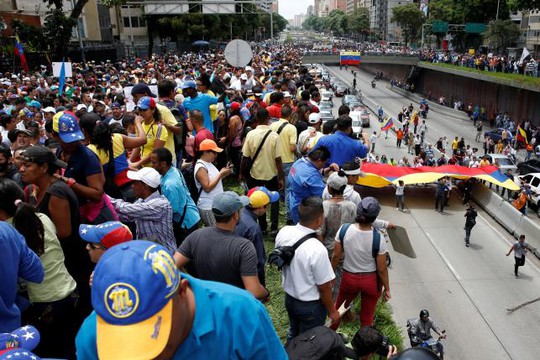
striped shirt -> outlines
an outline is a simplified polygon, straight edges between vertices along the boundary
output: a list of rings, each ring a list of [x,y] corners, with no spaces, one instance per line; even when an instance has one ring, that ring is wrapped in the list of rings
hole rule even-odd
[[[135,222],[136,225],[137,239],[147,240],[155,242],[165,247],[173,252],[177,249],[172,226],[173,214],[171,205],[169,201],[156,190],[154,193],[145,199],[139,199],[133,203],[131,203],[118,199],[111,199],[117,213],[121,221],[130,222]]]

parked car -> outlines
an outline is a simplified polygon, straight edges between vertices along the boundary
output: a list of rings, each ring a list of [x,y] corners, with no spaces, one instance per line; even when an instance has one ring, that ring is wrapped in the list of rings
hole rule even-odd
[[[330,91],[325,90],[321,91],[321,101],[333,102],[332,101],[333,97],[333,93]]]
[[[518,164],[517,165],[518,171],[520,175],[523,175],[531,173],[540,173],[540,159],[530,159],[530,160],[522,162]]]
[[[362,128],[370,127],[370,121],[369,112],[365,107],[363,111],[352,111],[348,114],[352,119],[352,128],[354,133],[359,134],[361,133]]]
[[[335,120],[335,118],[332,113],[331,111],[323,110],[321,110],[320,113],[322,121],[323,124],[328,121],[331,120]]]
[[[326,110],[331,111],[333,107],[333,103],[332,102],[324,101],[320,101],[318,106],[319,110]]]
[[[365,107],[361,110],[359,110],[361,113],[362,126],[365,127],[370,127],[370,112]]]
[[[531,194],[529,198],[529,204],[536,208],[536,212],[538,217],[540,217],[540,171],[535,173],[531,173],[524,175],[519,175],[514,177],[514,181],[518,186],[522,186],[525,181],[529,185],[531,190]]]
[[[337,85],[334,91],[335,96],[338,97],[344,96],[348,91],[348,87],[347,87],[344,85]]]
[[[360,104],[361,106],[360,100],[354,95],[345,95],[342,100],[342,104],[347,106],[352,109],[351,104]]]
[[[490,131],[486,131],[484,134],[485,137],[489,136],[490,137],[496,142],[502,139],[502,133],[504,129],[502,128],[498,128]],[[508,138],[509,141],[512,141],[515,135],[515,131],[509,131]]]
[[[495,162],[497,162],[499,168],[501,173],[505,173],[509,168],[513,174],[517,172],[517,167],[512,157],[508,155],[500,154],[487,154],[488,159],[492,165],[495,165]]]

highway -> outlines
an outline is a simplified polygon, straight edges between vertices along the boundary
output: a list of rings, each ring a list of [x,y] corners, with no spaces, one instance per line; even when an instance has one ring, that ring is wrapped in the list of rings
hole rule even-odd
[[[390,271],[391,301],[397,323],[405,329],[406,320],[417,317],[421,308],[427,308],[440,328],[447,330],[448,339],[443,342],[446,350],[445,359],[508,359],[531,360],[540,358],[540,301],[508,314],[506,309],[534,299],[540,296],[540,262],[530,254],[525,265],[520,270],[520,277],[516,279],[513,273],[513,256],[505,256],[514,238],[477,206],[479,216],[471,237],[471,248],[464,247],[465,208],[457,194],[452,195],[449,206],[442,214],[435,211],[434,189],[429,186],[409,186],[405,193],[405,202],[408,209],[404,213],[396,211],[393,190],[389,187],[382,189],[360,188],[361,196],[375,195],[382,204],[382,218],[406,227],[417,256],[414,260],[391,250],[393,260]],[[433,143],[441,136],[463,136],[468,144],[474,144],[475,130],[471,122],[454,118],[430,110],[428,117],[428,128],[427,141]],[[370,87],[371,76],[357,70],[357,80],[362,93],[396,117],[401,107],[410,104],[409,100],[386,88],[385,82],[378,82],[376,90]],[[394,133],[390,133],[387,140],[382,135],[377,141],[375,153],[396,159],[407,155],[406,148],[396,149]],[[350,71],[333,67],[330,71],[350,84],[353,77]],[[377,122],[372,118],[372,128],[367,131],[378,130]],[[342,100],[335,97],[334,101],[336,112]]]

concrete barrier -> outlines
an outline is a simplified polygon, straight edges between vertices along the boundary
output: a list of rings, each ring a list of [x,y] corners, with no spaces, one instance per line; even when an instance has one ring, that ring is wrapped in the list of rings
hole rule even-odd
[[[474,188],[472,195],[473,200],[517,239],[522,234],[526,236],[526,240],[533,248],[540,248],[540,226],[525,216],[510,203],[505,201],[498,193],[494,192],[482,185],[479,185]],[[540,259],[540,251],[534,251],[533,253]]]
[[[540,254],[538,251],[540,251],[540,226],[526,217],[522,215],[522,219],[515,230],[514,234],[516,238],[523,234],[526,236],[526,241],[533,247],[538,249],[535,253],[536,256],[540,258]]]

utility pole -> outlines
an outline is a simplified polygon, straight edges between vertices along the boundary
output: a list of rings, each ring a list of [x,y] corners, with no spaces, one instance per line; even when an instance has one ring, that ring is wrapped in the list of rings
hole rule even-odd
[[[273,12],[271,8],[270,10],[270,31],[271,41],[273,41],[274,34],[273,23]]]

